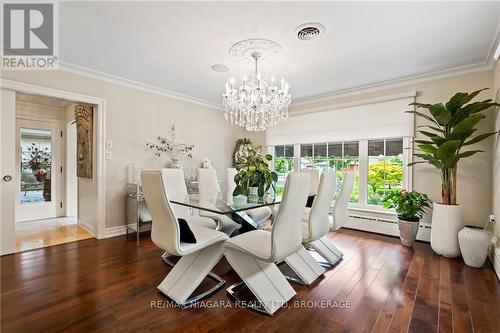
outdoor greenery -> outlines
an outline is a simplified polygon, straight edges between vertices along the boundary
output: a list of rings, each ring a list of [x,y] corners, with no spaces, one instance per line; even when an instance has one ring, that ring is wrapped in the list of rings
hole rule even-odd
[[[282,196],[284,190],[284,186],[287,174],[293,171],[293,157],[275,157],[275,162],[274,167],[278,177],[275,188],[275,194],[278,196]]]
[[[409,192],[403,189],[399,191],[393,191],[385,197],[384,202],[384,208],[393,208],[397,211],[398,216],[401,220],[418,222],[422,217],[423,213],[425,212],[425,208],[430,207],[430,202],[426,194],[420,193],[415,191]]]
[[[367,204],[382,205],[386,194],[395,190],[400,190],[403,186],[403,166],[402,155],[390,156],[382,156],[372,157],[368,166],[368,193]],[[310,166],[325,170],[336,170],[337,182],[337,195],[342,186],[344,171],[347,170],[355,171],[356,175],[355,184],[351,197],[350,202],[355,203],[359,203],[359,174],[357,171],[359,164],[359,157],[355,156],[345,155],[344,157],[336,156],[314,156],[316,157],[305,156],[301,157],[301,167]],[[276,185],[276,195],[282,195],[286,175],[293,170],[294,157],[289,156],[275,157],[275,170],[278,175],[278,181]]]
[[[428,163],[440,170],[442,183],[442,204],[453,205],[457,204],[456,190],[457,186],[456,181],[457,168],[458,162],[462,159],[484,151],[475,149],[463,151],[468,146],[479,142],[498,132],[490,132],[471,137],[477,130],[476,125],[485,117],[481,112],[493,106],[500,106],[500,104],[495,103],[490,99],[469,103],[485,88],[471,93],[457,92],[446,104],[440,103],[435,104],[413,103],[409,104],[419,108],[423,108],[429,111],[430,115],[414,110],[405,112],[411,113],[430,121],[430,125],[418,127],[430,129],[432,131],[421,130],[417,131],[428,138],[424,140],[415,140],[420,151],[414,155],[424,160],[408,164]]]
[[[339,157],[335,158],[329,158],[329,165],[330,169],[336,171],[337,186],[336,187],[337,191],[336,193],[337,195],[340,191],[343,183],[344,171],[356,168],[359,163],[359,159],[358,156],[351,156],[347,155],[342,158]],[[356,171],[355,182],[351,196],[350,202],[355,203],[359,203],[359,173]]]
[[[403,164],[400,156],[395,156],[393,157],[387,157],[379,159],[375,162],[368,165],[368,203],[373,204],[379,204],[383,202],[386,193],[396,189],[401,189],[403,180]]]
[[[272,159],[272,155],[261,155],[261,147],[255,147],[252,149],[248,150],[245,159],[245,163],[241,163],[238,160],[237,167],[237,173],[234,179],[237,186],[233,192],[233,196],[244,195],[248,196],[250,193],[250,187],[257,187],[259,199],[260,198],[264,197],[265,193],[271,188],[275,191],[275,183],[278,179],[278,174],[270,169],[268,164]]]

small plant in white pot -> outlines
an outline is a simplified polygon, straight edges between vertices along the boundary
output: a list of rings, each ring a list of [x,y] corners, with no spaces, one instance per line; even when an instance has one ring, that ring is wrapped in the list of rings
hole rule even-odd
[[[398,216],[398,225],[400,233],[400,240],[403,245],[411,247],[415,242],[419,227],[419,222],[427,207],[430,207],[430,202],[426,194],[413,191],[409,192],[405,190],[395,191],[384,198],[384,208],[394,208]]]
[[[414,155],[424,160],[408,164],[409,166],[419,163],[429,163],[440,171],[442,186],[442,202],[433,204],[432,226],[431,233],[431,247],[438,254],[448,257],[456,257],[460,255],[460,250],[458,240],[458,231],[463,228],[462,215],[462,206],[457,203],[457,169],[458,163],[462,158],[466,158],[483,151],[468,148],[473,144],[477,143],[497,133],[493,132],[476,135],[476,125],[485,117],[481,112],[499,104],[493,102],[489,99],[483,101],[471,102],[483,89],[470,93],[458,92],[445,104],[441,103],[433,104],[415,103],[409,104],[429,110],[430,114],[414,111],[406,111],[428,120],[431,124],[422,127],[427,129],[417,131],[427,138],[423,140],[415,140],[419,151]]]

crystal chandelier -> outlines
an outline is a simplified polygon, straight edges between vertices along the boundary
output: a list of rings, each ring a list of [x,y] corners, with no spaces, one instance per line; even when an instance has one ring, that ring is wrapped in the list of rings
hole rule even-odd
[[[240,86],[236,88],[234,78],[230,78],[226,83],[225,89],[227,89],[223,95],[223,104],[226,120],[231,123],[245,128],[249,131],[263,131],[285,121],[288,117],[288,107],[291,102],[291,96],[288,92],[289,84],[282,78],[280,83],[278,84],[273,76],[269,77],[258,72],[258,61],[261,56],[261,52],[254,52],[250,55],[255,61],[255,71],[244,75],[243,79]]]

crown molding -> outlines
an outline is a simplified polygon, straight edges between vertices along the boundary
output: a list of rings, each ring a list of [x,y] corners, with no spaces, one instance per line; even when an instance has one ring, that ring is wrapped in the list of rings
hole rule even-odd
[[[299,110],[290,112],[289,116],[292,117],[307,114],[323,112],[335,110],[337,109],[377,103],[407,98],[414,98],[418,95],[416,91],[409,91],[395,94],[380,96],[379,97],[367,98],[350,102],[340,103],[333,105],[324,105],[316,107],[306,107]]]
[[[61,71],[85,76],[91,78],[116,84],[129,88],[160,95],[190,103],[212,109],[219,111],[223,109],[221,106],[215,103],[187,95],[178,93],[165,89],[157,87],[136,81],[124,78],[103,72],[76,65],[61,61],[59,64],[59,68]]]
[[[481,63],[456,67],[449,69],[437,71],[430,73],[408,76],[403,78],[378,82],[340,90],[308,97],[300,98],[291,103],[291,107],[304,107],[311,103],[318,102],[367,93],[380,91],[393,88],[411,85],[448,78],[469,74],[479,73],[483,72],[490,71],[494,68],[494,62],[489,60],[489,56],[488,59]]]
[[[491,44],[489,50],[486,60],[486,63],[490,65],[492,69],[494,69],[496,64],[495,54],[497,50],[500,46],[499,44],[500,42],[500,25],[499,25],[496,30],[495,35]]]
[[[491,45],[486,59],[482,62],[474,64],[461,66],[433,72],[409,76],[397,79],[382,81],[321,94],[296,99],[291,103],[290,107],[307,107],[308,104],[313,103],[367,93],[380,91],[393,88],[427,82],[464,75],[484,72],[493,70],[496,62],[493,55],[500,40],[500,28],[499,28]],[[59,65],[61,71],[77,74],[96,79],[109,82],[130,88],[165,96],[218,111],[222,111],[222,106],[218,104],[191,96],[174,92],[170,90],[157,87],[136,81],[127,79],[114,75],[61,61]]]

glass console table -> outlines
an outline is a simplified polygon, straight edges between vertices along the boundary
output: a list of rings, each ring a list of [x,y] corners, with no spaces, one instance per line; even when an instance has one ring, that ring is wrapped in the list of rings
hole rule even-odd
[[[138,240],[141,232],[151,230],[152,220],[146,205],[142,192],[142,188],[140,185],[128,183],[126,186],[126,226],[127,231],[126,235],[128,236],[129,232],[135,233]]]

